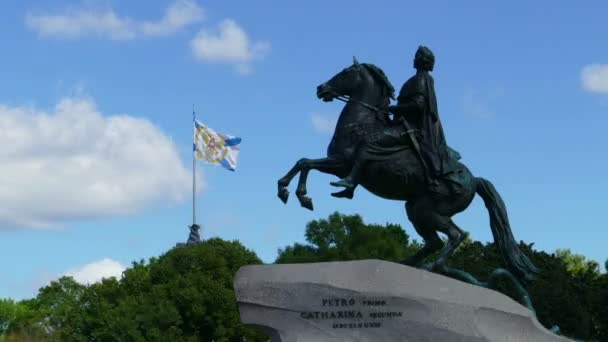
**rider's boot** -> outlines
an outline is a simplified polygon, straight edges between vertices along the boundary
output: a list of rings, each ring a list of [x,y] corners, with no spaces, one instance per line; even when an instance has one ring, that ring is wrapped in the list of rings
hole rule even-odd
[[[351,199],[354,195],[354,191],[358,184],[357,181],[359,177],[359,174],[364,163],[363,156],[359,155],[355,160],[354,164],[349,175],[339,181],[329,183],[333,186],[340,187],[344,187],[345,190],[338,192],[332,194],[332,196],[340,198],[347,198]]]
[[[331,193],[331,194],[333,197],[342,198],[352,199],[354,196],[354,188],[347,188],[347,189],[337,192]]]
[[[331,185],[337,187],[343,187],[347,189],[353,189],[358,185],[356,184],[355,184],[352,176],[350,175],[336,182],[330,182]]]

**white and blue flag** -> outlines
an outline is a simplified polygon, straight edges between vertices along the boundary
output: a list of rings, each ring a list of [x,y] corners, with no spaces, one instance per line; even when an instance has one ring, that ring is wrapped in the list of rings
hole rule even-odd
[[[196,159],[205,161],[211,164],[220,165],[231,171],[236,171],[237,161],[240,148],[241,138],[217,132],[194,119],[194,154]]]

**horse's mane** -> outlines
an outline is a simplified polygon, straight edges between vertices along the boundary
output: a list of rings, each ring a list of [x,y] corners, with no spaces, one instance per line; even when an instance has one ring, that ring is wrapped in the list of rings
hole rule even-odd
[[[394,94],[395,90],[383,70],[373,64],[367,63],[361,63],[371,74],[375,79],[383,85],[387,95],[392,99],[395,100]]]

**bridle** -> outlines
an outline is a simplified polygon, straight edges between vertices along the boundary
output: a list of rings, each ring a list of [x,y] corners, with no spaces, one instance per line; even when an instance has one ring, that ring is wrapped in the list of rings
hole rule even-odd
[[[337,99],[345,103],[352,102],[359,104],[367,108],[375,111],[379,113],[384,114],[390,115],[390,113],[389,112],[376,107],[369,104],[363,101],[355,99],[347,95],[340,94],[334,90],[331,86],[327,85],[325,86],[329,88],[328,92],[332,94]]]

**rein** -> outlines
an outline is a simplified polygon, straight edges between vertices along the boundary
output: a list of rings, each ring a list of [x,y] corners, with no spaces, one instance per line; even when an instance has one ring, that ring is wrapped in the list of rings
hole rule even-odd
[[[376,111],[377,113],[389,115],[391,114],[390,112],[380,109],[367,103],[353,98],[347,95],[342,95],[333,90],[329,91],[334,95],[336,99],[346,103],[351,102],[357,103],[369,109]],[[405,128],[407,133],[414,132],[410,127],[406,120],[403,118],[400,119],[401,123]]]
[[[357,103],[367,108],[375,111],[379,113],[384,114],[390,115],[390,113],[389,112],[378,108],[367,103],[353,98],[347,95],[342,95],[332,90],[330,91],[335,97],[335,98],[341,101],[346,103],[351,102]]]
[[[387,111],[378,108],[367,103],[353,98],[347,95],[343,95],[333,90],[329,90],[335,97],[337,99],[345,103],[347,103],[351,102],[359,104],[365,107],[374,111],[379,114],[383,114],[387,116],[388,117],[384,118],[379,116],[377,118],[383,122],[391,121],[389,117],[391,113]]]

